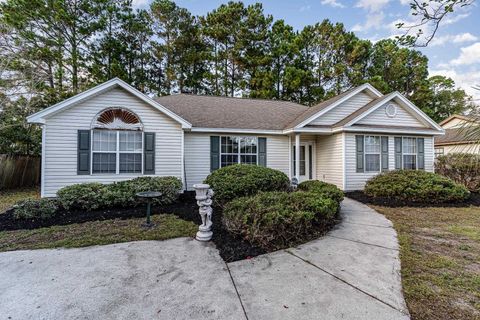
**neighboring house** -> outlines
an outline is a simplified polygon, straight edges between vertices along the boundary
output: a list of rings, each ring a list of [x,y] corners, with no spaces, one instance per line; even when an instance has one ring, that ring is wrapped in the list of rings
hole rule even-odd
[[[473,153],[480,154],[480,134],[479,129],[480,123],[480,119],[476,117],[470,117],[459,115],[453,115],[439,123],[445,131],[445,135],[435,139],[435,156],[445,155],[449,153]]]
[[[143,175],[179,177],[189,191],[194,184],[202,182],[212,170],[235,163],[257,164],[277,169],[299,180],[317,179],[332,183],[344,190],[361,190],[367,180],[382,171],[404,168],[433,171],[434,161],[433,136],[443,135],[443,129],[398,92],[383,95],[368,83],[354,88],[310,108],[295,103],[282,101],[179,94],[151,99],[119,79],[113,79],[28,117],[28,122],[42,124],[42,175],[41,194],[48,197],[55,196],[58,190],[67,185],[86,182],[110,183]]]

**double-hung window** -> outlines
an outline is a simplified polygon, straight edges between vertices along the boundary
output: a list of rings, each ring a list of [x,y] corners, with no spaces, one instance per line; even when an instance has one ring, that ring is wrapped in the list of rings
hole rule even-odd
[[[135,131],[92,130],[92,173],[107,173],[111,174],[132,173],[142,173],[143,153],[143,149],[142,132]]]
[[[380,171],[381,157],[381,140],[380,136],[365,136],[365,172],[376,172]]]
[[[439,147],[435,148],[434,152],[435,158],[437,158],[444,155],[444,148],[442,147]]]
[[[403,137],[402,145],[403,165],[403,169],[409,169],[416,170],[417,166],[417,140],[416,138],[408,137]]]
[[[220,141],[221,145],[220,152],[220,166],[223,167],[235,164],[243,163],[244,164],[257,164],[258,158],[258,137],[249,137],[227,136],[222,136]]]

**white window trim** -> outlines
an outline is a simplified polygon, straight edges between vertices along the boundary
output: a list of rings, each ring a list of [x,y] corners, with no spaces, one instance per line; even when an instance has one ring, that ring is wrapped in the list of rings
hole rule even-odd
[[[376,173],[381,172],[382,166],[382,140],[381,136],[373,135],[365,135],[364,138],[364,165],[365,169],[364,172],[367,173]],[[378,153],[368,152],[366,150],[367,141],[367,137],[373,137],[378,138],[380,142],[380,146],[379,151]],[[367,170],[367,160],[366,162],[367,155],[378,155],[379,157],[379,169],[377,170]]]
[[[121,130],[107,130],[116,132],[116,151],[93,151],[93,131],[103,131],[98,129],[91,129],[90,154],[90,175],[133,175],[144,174],[144,135],[141,131],[141,144],[142,146],[140,151],[120,151],[120,134]],[[93,153],[109,153],[116,154],[116,173],[93,173]],[[120,154],[141,154],[141,172],[128,172],[120,173]],[[140,132],[138,131],[130,131],[133,132]]]
[[[434,155],[435,159],[439,157],[439,156],[443,156],[445,155],[445,151],[443,146],[441,147],[435,147],[434,150]],[[437,151],[438,149],[438,153]]]
[[[258,142],[258,136],[241,136],[230,135],[226,136],[220,136],[219,143],[220,143],[219,156],[219,167],[221,168],[225,166],[222,166],[222,155],[237,155],[237,164],[241,164],[241,155],[255,155],[256,157],[256,163],[254,164],[258,165],[258,153],[259,149]],[[257,152],[255,153],[241,153],[240,142],[238,144],[238,149],[237,153],[223,153],[222,150],[222,138],[240,138],[238,139],[245,138],[255,138],[257,143],[256,148]]]
[[[402,169],[405,170],[418,170],[418,146],[417,137],[408,137],[402,136]],[[404,146],[405,146],[404,142],[406,138],[410,139],[414,139],[415,153],[405,153],[404,150]],[[415,157],[415,169],[409,169],[411,168],[406,169],[405,166],[405,161],[404,156],[406,155],[414,155]]]

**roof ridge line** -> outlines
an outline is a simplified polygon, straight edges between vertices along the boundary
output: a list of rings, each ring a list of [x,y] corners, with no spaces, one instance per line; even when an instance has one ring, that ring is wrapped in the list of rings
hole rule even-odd
[[[264,98],[260,98],[240,97],[236,97],[217,95],[200,94],[188,93],[174,93],[176,94],[172,94],[163,96],[156,96],[153,98],[159,98],[171,96],[177,96],[181,95],[197,97],[199,96],[202,97],[210,97],[219,98],[245,100],[252,100],[261,101],[276,102],[289,103],[300,106],[304,107],[309,108],[309,107],[293,101],[277,99],[273,98],[272,99]]]

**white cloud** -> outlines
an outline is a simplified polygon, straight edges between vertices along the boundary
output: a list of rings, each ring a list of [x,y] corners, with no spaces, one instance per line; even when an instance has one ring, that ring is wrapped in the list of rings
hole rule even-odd
[[[456,35],[452,35],[438,36],[434,37],[430,44],[430,46],[439,46],[444,45],[450,43],[458,44],[476,41],[480,38],[477,37],[468,32],[465,33],[458,34]]]
[[[388,4],[390,0],[359,0],[356,5],[356,7],[366,9],[372,12],[376,12],[380,11]]]
[[[357,24],[352,27],[352,31],[357,32],[364,32],[371,29],[379,29],[383,27],[383,21],[385,16],[383,12],[378,12],[380,13],[370,13],[367,15],[365,23],[361,24]]]
[[[465,90],[467,94],[471,95],[475,99],[480,99],[480,91],[472,88],[472,86],[480,84],[480,69],[476,68],[473,68],[469,70],[459,72],[451,67],[447,67],[443,69],[429,70],[430,76],[439,75],[445,76],[451,78],[455,81],[456,86],[461,88]]]
[[[321,3],[323,5],[328,5],[332,7],[345,8],[345,5],[340,2],[337,0],[322,0]]]
[[[146,7],[149,3],[151,1],[147,0],[133,0],[132,3],[132,7],[135,8]]]
[[[469,13],[462,13],[464,14],[460,14],[452,16],[448,16],[441,22],[445,25],[449,25],[457,22],[463,19],[468,17],[471,14]]]
[[[372,29],[376,30],[385,28],[385,22],[384,24],[385,14],[383,9],[391,0],[358,0],[355,7],[364,9],[367,12],[364,23],[358,23],[353,26],[351,31],[358,32],[365,32]]]
[[[451,64],[456,65],[468,65],[476,63],[480,63],[480,42],[477,42],[467,47],[463,47],[459,50],[461,51],[459,57],[450,61]]]

